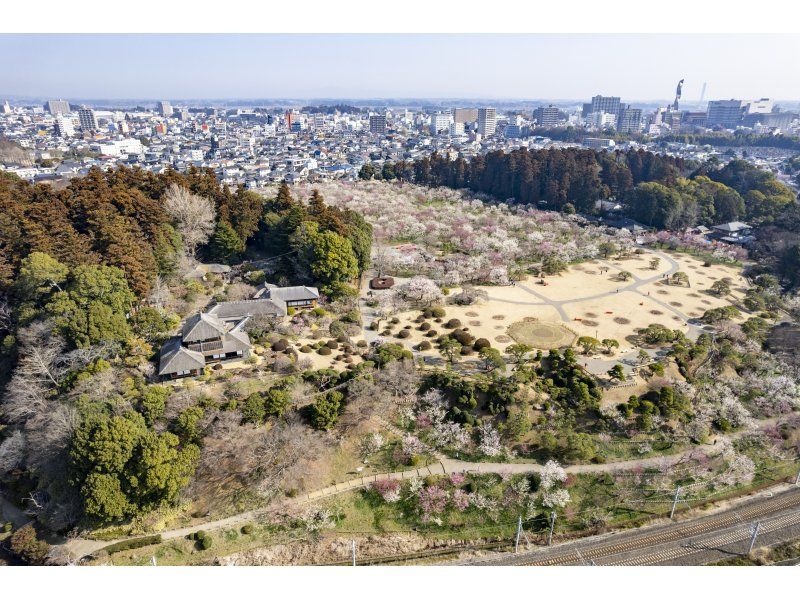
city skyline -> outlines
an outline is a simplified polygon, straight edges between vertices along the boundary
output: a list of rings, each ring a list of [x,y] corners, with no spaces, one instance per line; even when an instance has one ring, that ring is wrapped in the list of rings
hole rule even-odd
[[[116,100],[169,98],[174,100],[249,99],[413,99],[582,100],[599,93],[624,97],[626,101],[653,102],[671,98],[675,82],[685,78],[683,100],[689,104],[698,102],[705,82],[705,100],[716,99],[770,97],[779,100],[800,100],[800,81],[790,76],[793,60],[800,50],[800,35],[610,34],[581,35],[565,34],[496,35],[492,34],[394,34],[390,35],[308,34],[228,35],[219,34],[133,35],[63,35],[0,35],[0,53],[13,57],[0,75],[0,94],[11,97]],[[363,74],[370,73],[368,84]]]

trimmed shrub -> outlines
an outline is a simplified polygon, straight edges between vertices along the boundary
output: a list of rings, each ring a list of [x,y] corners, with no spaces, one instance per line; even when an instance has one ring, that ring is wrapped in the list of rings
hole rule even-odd
[[[431,343],[428,341],[422,341],[417,345],[417,349],[421,351],[426,351],[431,349],[432,347]]]
[[[479,351],[483,348],[488,348],[492,346],[489,340],[484,338],[479,338],[474,343],[473,347],[475,351]]]
[[[397,335],[398,337],[403,339],[411,337],[410,336],[410,331],[406,329],[404,329],[399,331]]]
[[[466,332],[462,330],[457,330],[449,334],[450,337],[455,339],[459,342],[464,346],[471,346],[475,340],[473,336]]]
[[[424,322],[419,326],[419,330],[422,331],[426,331],[431,329],[431,324],[427,322]]]
[[[329,340],[326,342],[326,346],[331,349],[337,349],[338,347],[338,343],[334,340]]]
[[[462,324],[460,320],[455,318],[449,320],[444,325],[445,328],[452,329],[461,328]]]
[[[163,541],[161,535],[154,535],[138,538],[134,538],[121,541],[104,548],[104,551],[108,554],[112,554],[123,551],[153,545],[159,544]]]
[[[434,330],[430,330],[424,335],[427,337],[433,338],[437,336],[439,334]]]
[[[318,355],[328,356],[332,354],[332,350],[327,346],[323,346],[317,350]]]
[[[286,350],[289,346],[287,339],[281,339],[272,344],[271,349],[276,352],[281,352]]]
[[[300,352],[307,353],[313,352],[311,351],[313,350],[309,345],[305,345],[300,348]]]

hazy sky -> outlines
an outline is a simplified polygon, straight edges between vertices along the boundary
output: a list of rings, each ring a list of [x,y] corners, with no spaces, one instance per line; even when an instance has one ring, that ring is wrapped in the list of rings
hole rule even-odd
[[[706,99],[768,97],[787,100],[800,99],[798,68],[800,35],[600,34],[593,35],[539,34],[424,34],[362,35],[357,34],[171,35],[4,35],[0,35],[0,95],[111,99],[120,98],[412,98],[539,98],[586,99],[597,93],[622,96],[624,100],[671,99],[677,81],[685,77],[684,100],[698,101],[703,81],[708,83]]]

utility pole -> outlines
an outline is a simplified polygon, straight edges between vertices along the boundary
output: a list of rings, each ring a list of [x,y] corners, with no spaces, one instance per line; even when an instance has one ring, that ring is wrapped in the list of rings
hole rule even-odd
[[[673,518],[679,498],[680,490],[681,492],[681,488],[679,485],[676,490],[672,507],[670,515],[670,519],[674,519]]]
[[[518,519],[518,523],[515,541],[515,548],[514,552],[517,553],[521,534],[522,530],[522,521],[521,514]]]
[[[552,510],[551,515],[550,522],[550,526],[547,545],[550,546],[552,542],[553,533],[554,529],[554,525],[556,518],[556,512]]]
[[[356,567],[356,544],[354,538],[351,542],[352,560],[352,566]]]
[[[747,554],[749,555],[752,551],[754,547],[760,528],[760,523],[758,520],[753,527],[753,529],[749,547]]]

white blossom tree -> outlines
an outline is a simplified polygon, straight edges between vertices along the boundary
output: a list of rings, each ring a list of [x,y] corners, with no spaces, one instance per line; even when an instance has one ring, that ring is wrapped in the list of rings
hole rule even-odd
[[[167,212],[175,222],[177,230],[181,234],[185,248],[189,256],[194,257],[197,247],[207,242],[214,229],[216,212],[213,202],[209,199],[192,193],[187,189],[177,184],[173,184],[167,191],[164,198],[164,206]]]

